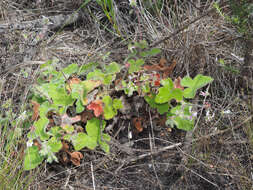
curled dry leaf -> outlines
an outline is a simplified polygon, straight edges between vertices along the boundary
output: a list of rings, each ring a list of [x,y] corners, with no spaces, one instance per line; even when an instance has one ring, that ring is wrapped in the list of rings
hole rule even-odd
[[[99,117],[103,112],[103,102],[100,100],[96,100],[92,102],[87,106],[88,111],[89,110],[93,110],[94,111],[94,115],[97,117]]]
[[[178,78],[174,80],[174,88],[178,88],[179,89],[184,90],[184,88],[185,87],[181,86],[181,77],[178,77]]]
[[[84,110],[81,114],[81,121],[85,123],[88,121],[86,120],[89,120],[93,118],[94,117],[92,113],[90,111],[86,110]]]
[[[33,110],[32,121],[38,120],[37,119],[39,116],[39,110],[40,104],[34,101],[31,101],[31,102],[33,106]]]
[[[70,157],[71,157],[70,160],[75,166],[80,166],[80,161],[83,157],[82,153],[78,152],[72,152],[74,153],[69,153]]]

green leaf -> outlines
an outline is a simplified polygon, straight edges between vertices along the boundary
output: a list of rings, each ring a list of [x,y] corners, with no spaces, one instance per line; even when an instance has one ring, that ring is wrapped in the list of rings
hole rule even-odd
[[[44,157],[39,154],[39,150],[37,146],[31,146],[26,149],[24,161],[24,170],[30,170],[35,168],[40,164],[41,164],[44,159]]]
[[[173,86],[173,83],[171,79],[169,78],[165,80],[160,81],[162,82],[160,83],[164,86],[158,89],[159,92],[155,98],[155,102],[160,104],[168,102],[173,99],[177,100],[178,101],[182,101],[183,97],[183,91],[180,89],[176,88],[176,90]]]
[[[55,152],[59,152],[62,147],[62,144],[60,140],[57,140],[57,138],[53,137],[49,139],[47,144],[51,149],[51,151],[57,153]]]
[[[87,76],[87,80],[91,79],[96,80],[104,81],[105,74],[99,69],[95,69],[93,72],[89,72]]]
[[[62,70],[62,71],[67,78],[74,73],[76,73],[78,70],[78,65],[76,64],[71,64],[69,65]]]
[[[110,96],[106,95],[108,96],[104,96],[103,99],[104,100],[102,100],[105,105],[104,110],[104,116],[106,120],[112,119],[117,113],[114,109],[113,106],[113,102]]]
[[[189,131],[193,130],[194,126],[194,120],[192,120],[184,119],[178,116],[177,115],[174,119],[173,117],[173,120],[178,129],[183,129],[181,130]]]
[[[143,59],[139,59],[135,61],[136,60],[131,59],[129,60],[128,61],[128,62],[130,65],[128,72],[131,74],[131,73],[140,71],[141,67],[144,63],[144,60]]]
[[[39,138],[43,141],[48,139],[49,137],[49,136],[45,131],[46,128],[49,122],[49,120],[45,117],[41,117],[38,121],[34,122],[35,130],[35,132],[36,136],[41,137]]]
[[[88,147],[90,149],[95,149],[95,148],[97,145],[97,141],[93,138],[88,136],[87,134],[83,133],[79,133],[73,136],[72,137],[72,143],[74,147],[74,149],[78,151],[84,148],[84,147]]]
[[[86,128],[86,129],[88,136],[93,137],[97,140],[95,141],[97,141],[100,134],[100,125],[103,126],[105,125],[105,121],[100,121],[100,120],[96,118],[92,118],[92,119],[87,121]],[[103,123],[100,123],[101,122]]]
[[[91,62],[87,64],[81,66],[79,70],[79,74],[86,74],[94,70],[99,64],[95,62]]]
[[[124,108],[123,107],[122,101],[119,99],[113,99],[113,108],[116,110]]]
[[[49,95],[52,99],[54,103],[54,104],[62,106],[69,106],[73,104],[74,103],[74,99],[72,99],[72,97],[66,92],[64,87],[55,85],[56,84],[49,84],[48,95],[49,93]]]
[[[140,48],[140,49],[144,49],[148,47],[147,41],[143,40],[142,40],[138,42],[136,42],[135,41],[134,46]]]
[[[108,65],[105,65],[105,70],[106,74],[115,74],[120,72],[120,68],[119,64],[115,63],[117,62],[113,62]]]
[[[140,52],[140,55],[143,57],[149,57],[154,56],[160,53],[162,51],[158,48],[152,48],[150,51],[146,51]]]
[[[79,99],[76,103],[76,111],[77,113],[81,113],[85,108],[80,100]]]
[[[110,147],[106,142],[100,141],[99,143],[101,148],[104,152],[109,153],[110,151]]]
[[[169,106],[168,102],[161,104],[157,104],[155,101],[155,94],[151,94],[150,96],[146,95],[147,96],[144,96],[145,101],[152,107],[150,108],[156,108],[158,110],[159,114],[163,114],[167,112],[168,112]]]
[[[62,128],[57,126],[53,127],[52,127],[49,132],[49,134],[57,138],[60,138],[62,135],[61,131],[62,133]]]
[[[69,134],[73,132],[74,132],[74,127],[71,125],[64,125],[66,126],[62,126],[62,128],[65,132],[66,130],[66,133],[70,133]]]
[[[206,76],[204,76],[200,74],[198,74],[194,79],[190,79],[192,78],[188,76],[183,78],[181,81],[181,85],[185,87],[189,87],[184,90],[183,94],[185,98],[194,98],[196,94],[197,90],[205,86],[213,81],[213,78]]]

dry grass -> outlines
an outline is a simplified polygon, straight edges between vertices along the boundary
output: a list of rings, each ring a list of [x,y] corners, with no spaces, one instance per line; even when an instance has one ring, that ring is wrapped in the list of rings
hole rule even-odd
[[[179,148],[167,151],[132,162],[127,162],[133,155],[129,154],[129,147],[120,144],[123,140],[116,136],[114,141],[111,145],[111,152],[110,156],[104,156],[101,151],[85,152],[85,158],[80,167],[66,167],[58,164],[52,165],[44,165],[38,173],[29,188],[34,189],[58,189],[63,187],[67,189],[93,189],[94,184],[98,189],[112,188],[133,189],[193,189],[250,189],[252,185],[252,164],[253,160],[252,137],[252,122],[243,123],[252,115],[249,105],[240,98],[240,88],[239,75],[235,71],[242,69],[245,44],[241,36],[232,25],[228,23],[216,13],[212,12],[207,16],[201,18],[171,38],[158,45],[163,51],[163,55],[169,62],[176,59],[177,65],[172,78],[187,75],[194,76],[199,73],[211,76],[215,79],[210,88],[210,96],[205,101],[211,104],[210,113],[214,117],[209,120],[206,119],[207,110],[201,111],[205,99],[199,97],[195,103],[199,107],[199,116],[198,128],[195,132],[190,152],[185,152]],[[203,3],[191,3],[187,0],[178,0],[173,2],[161,1],[162,9],[157,12],[153,7],[141,4],[135,9],[130,8],[127,1],[114,1],[115,18],[120,34],[116,32],[104,14],[101,8],[95,2],[91,2],[81,10],[81,20],[76,25],[65,28],[61,32],[53,31],[49,33],[50,37],[36,46],[37,54],[29,61],[24,60],[25,55],[30,48],[29,43],[34,33],[33,29],[10,32],[2,35],[0,39],[0,64],[1,72],[6,71],[0,78],[0,105],[11,98],[13,111],[18,115],[22,112],[22,108],[26,108],[30,89],[38,71],[37,66],[45,61],[57,57],[60,61],[59,68],[74,62],[80,65],[93,61],[102,61],[102,56],[110,50],[111,54],[105,61],[116,61],[123,64],[126,55],[126,45],[131,41],[145,39],[151,44],[163,38],[172,34],[179,28],[213,8],[214,0],[207,0]],[[60,0],[49,1],[38,4],[32,1],[15,1],[3,0],[0,4],[0,24],[23,20],[30,20],[38,18],[42,15],[54,15],[60,13],[70,13],[82,5],[82,1]],[[133,153],[137,155],[152,151],[150,147],[155,146],[168,146],[172,143],[184,141],[184,133],[176,133],[163,136],[155,136],[141,135],[134,141],[135,145],[139,143],[144,147]],[[218,60],[223,59],[228,67],[221,66]],[[183,172],[176,172],[180,165],[184,168]],[[122,121],[117,124],[123,126],[128,124]],[[187,157],[186,162],[181,162],[182,157]],[[165,134],[168,129],[161,129]],[[25,39],[24,34],[30,37]],[[94,166],[91,171],[91,162]],[[93,176],[96,183],[92,182]],[[226,4],[224,10],[228,9]],[[131,9],[132,14],[128,14]]]

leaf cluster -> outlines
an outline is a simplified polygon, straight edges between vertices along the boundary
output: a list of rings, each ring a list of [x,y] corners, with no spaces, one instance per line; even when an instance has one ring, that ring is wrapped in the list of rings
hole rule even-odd
[[[123,91],[126,95],[131,96],[136,92],[153,108],[157,110],[161,114],[167,114],[167,124],[185,130],[193,130],[195,116],[192,110],[192,105],[185,100],[195,98],[197,90],[212,82],[213,78],[201,75],[198,75],[194,78],[187,76],[182,79],[178,80],[177,84],[168,78],[162,80],[159,74],[148,74],[144,72],[143,67],[146,58],[159,54],[160,50],[156,48],[147,51],[147,43],[144,41],[132,43],[129,47],[130,53],[126,61],[126,65],[122,66],[115,62],[107,64],[90,63],[80,67],[76,64],[71,64],[62,69],[57,69],[57,64],[58,60],[50,60],[41,66],[41,74],[38,78],[37,83],[33,88],[33,93],[32,100],[37,107],[33,109],[34,113],[32,118],[35,120],[28,134],[28,140],[24,163],[24,169],[29,170],[35,168],[44,160],[48,162],[58,161],[56,154],[63,149],[63,141],[73,145],[74,150],[77,151],[87,148],[93,150],[99,146],[104,152],[109,153],[110,149],[108,143],[110,140],[110,136],[103,132],[106,126],[106,121],[114,118],[123,107],[121,100],[110,96],[112,91]],[[94,115],[86,121],[82,117],[88,110],[92,110]],[[76,126],[79,121],[85,124],[85,129],[79,131]],[[68,115],[69,108],[74,108],[74,118]],[[127,69],[127,73],[125,77],[121,77],[121,72]],[[86,79],[82,80],[77,77],[81,75],[85,75]]]

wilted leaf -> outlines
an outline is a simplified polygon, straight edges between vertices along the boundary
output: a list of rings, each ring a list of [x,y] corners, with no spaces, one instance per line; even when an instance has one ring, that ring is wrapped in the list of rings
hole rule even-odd
[[[136,117],[132,119],[133,124],[135,128],[136,128],[138,132],[142,132],[143,130],[142,121],[143,119],[139,117]]]
[[[94,111],[94,115],[97,117],[99,117],[103,112],[103,102],[100,100],[96,100],[92,102],[87,106],[88,111],[89,110],[93,110]]]
[[[31,121],[32,120],[33,121],[37,120],[37,119],[39,116],[39,112],[40,104],[34,101],[31,101],[31,102],[33,106],[33,113]]]
[[[83,157],[82,153],[78,152],[72,152],[74,153],[69,153],[70,157],[71,157],[70,160],[75,166],[80,166],[80,161]]]

